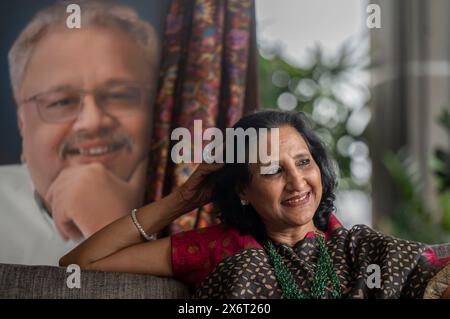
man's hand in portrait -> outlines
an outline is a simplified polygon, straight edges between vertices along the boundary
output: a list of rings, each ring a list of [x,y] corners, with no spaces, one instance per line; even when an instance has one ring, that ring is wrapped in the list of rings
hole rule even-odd
[[[72,239],[77,241],[82,237],[86,238],[113,221],[127,214],[141,203],[141,196],[145,181],[145,176],[147,165],[147,158],[139,163],[128,180],[124,180],[117,176],[101,163],[95,162],[66,168],[62,170],[50,186],[45,199],[60,234],[64,240]]]

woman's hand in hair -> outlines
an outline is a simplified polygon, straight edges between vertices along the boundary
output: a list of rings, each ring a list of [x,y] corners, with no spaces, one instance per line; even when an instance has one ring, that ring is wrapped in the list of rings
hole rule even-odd
[[[215,179],[212,173],[216,172],[225,165],[222,163],[200,163],[195,170],[184,184],[175,191],[178,192],[183,201],[187,211],[190,211],[197,208],[202,206],[210,202]]]

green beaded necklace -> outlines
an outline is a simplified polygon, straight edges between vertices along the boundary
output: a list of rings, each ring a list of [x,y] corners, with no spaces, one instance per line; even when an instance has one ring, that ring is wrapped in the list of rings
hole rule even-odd
[[[332,286],[331,297],[336,299],[341,297],[341,293],[340,282],[338,277],[334,270],[333,262],[328,252],[323,235],[318,232],[315,232],[318,238],[319,248],[319,255],[315,267],[315,272],[310,292],[306,293],[302,293],[292,273],[284,263],[281,256],[277,252],[273,243],[269,240],[267,240],[264,246],[269,258],[270,262],[274,268],[277,280],[281,287],[284,295],[288,299],[308,299],[312,298],[319,299],[327,296],[327,279],[329,276]]]

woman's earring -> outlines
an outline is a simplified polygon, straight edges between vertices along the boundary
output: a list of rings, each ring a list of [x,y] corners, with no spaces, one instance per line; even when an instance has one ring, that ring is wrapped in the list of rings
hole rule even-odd
[[[250,203],[246,200],[242,199],[239,201],[241,201],[241,205],[244,206],[248,205]]]

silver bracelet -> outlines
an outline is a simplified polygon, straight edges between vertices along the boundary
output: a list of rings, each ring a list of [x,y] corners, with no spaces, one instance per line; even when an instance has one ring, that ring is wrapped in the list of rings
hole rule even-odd
[[[149,236],[144,230],[137,220],[136,215],[137,209],[133,209],[131,213],[131,217],[134,224],[142,236],[143,237],[148,241],[156,240],[156,236],[154,234]]]

